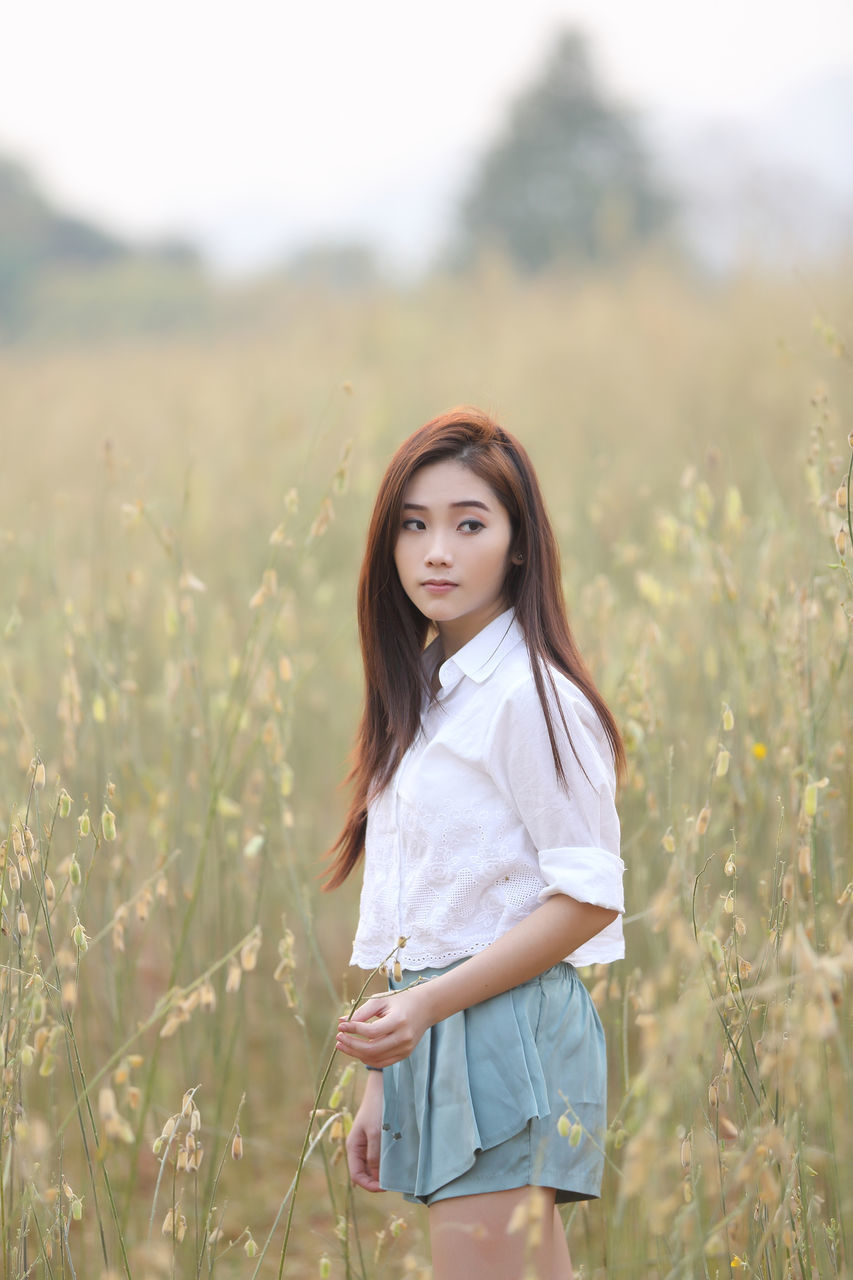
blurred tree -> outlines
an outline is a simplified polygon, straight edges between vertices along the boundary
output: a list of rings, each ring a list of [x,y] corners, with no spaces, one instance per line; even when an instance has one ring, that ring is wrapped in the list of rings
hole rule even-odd
[[[29,301],[35,289],[54,272],[122,264],[136,260],[160,266],[198,267],[198,257],[194,249],[183,241],[168,240],[148,248],[139,249],[80,218],[68,215],[55,208],[41,192],[27,170],[17,162],[0,156],[0,331],[16,331],[26,324]]]
[[[370,245],[359,241],[323,241],[311,243],[300,248],[289,257],[284,265],[283,274],[288,283],[318,287],[333,292],[360,292],[375,286],[383,277],[375,251]]]
[[[633,114],[607,99],[595,76],[584,36],[567,30],[558,39],[540,76],[512,105],[503,131],[483,158],[470,191],[462,203],[456,258],[463,265],[488,245],[503,249],[523,269],[535,272],[558,258],[608,260],[658,233],[666,226],[673,207],[669,196],[655,178]]]

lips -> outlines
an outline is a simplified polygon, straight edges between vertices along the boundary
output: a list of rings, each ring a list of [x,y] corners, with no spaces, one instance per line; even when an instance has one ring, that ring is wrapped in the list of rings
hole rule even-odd
[[[433,593],[439,594],[447,592],[457,586],[455,582],[448,580],[426,580],[421,584],[424,589]]]

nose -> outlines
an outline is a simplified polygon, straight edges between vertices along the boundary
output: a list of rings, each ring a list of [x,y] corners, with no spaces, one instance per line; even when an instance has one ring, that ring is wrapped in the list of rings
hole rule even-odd
[[[426,550],[425,561],[428,565],[449,565],[452,561],[452,556],[445,539],[439,531],[435,531]]]

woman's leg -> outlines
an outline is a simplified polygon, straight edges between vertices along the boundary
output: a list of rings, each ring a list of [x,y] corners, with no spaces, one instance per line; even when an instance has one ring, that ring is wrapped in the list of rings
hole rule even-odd
[[[574,1280],[574,1274],[564,1227],[559,1211],[555,1205],[553,1210],[554,1224],[554,1252],[552,1272],[553,1280]]]
[[[550,1188],[523,1187],[516,1189],[449,1198],[435,1203],[429,1209],[433,1280],[533,1280],[572,1280],[572,1271],[564,1235],[554,1204],[555,1191]]]

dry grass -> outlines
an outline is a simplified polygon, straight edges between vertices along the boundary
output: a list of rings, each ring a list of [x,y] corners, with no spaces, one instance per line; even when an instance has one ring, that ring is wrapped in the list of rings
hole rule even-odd
[[[566,586],[581,642],[628,735],[632,776],[621,801],[630,909],[627,961],[588,978],[609,1033],[612,1119],[605,1199],[569,1215],[571,1248],[582,1276],[835,1276],[850,1268],[851,1174],[851,701],[847,663],[853,583],[836,541],[849,518],[838,491],[850,466],[850,362],[806,287],[750,279],[711,291],[647,264],[628,276],[519,284],[493,263],[473,286],[436,280],[410,297],[267,299],[214,338],[9,353],[0,358],[6,485],[0,525],[0,817],[4,833],[0,1016],[3,1075],[0,1243],[6,1276],[402,1276],[428,1274],[422,1217],[390,1197],[352,1196],[340,1160],[341,1138],[360,1086],[356,1075],[328,1098],[342,1064],[332,1063],[283,1258],[287,1198],[340,1007],[358,988],[345,974],[357,886],[326,899],[317,892],[318,863],[342,812],[338,791],[360,692],[352,598],[364,523],[381,464],[398,438],[436,410],[464,399],[491,407],[525,440],[540,468],[564,549]],[[836,278],[812,286],[840,333],[850,332],[853,300]]]

